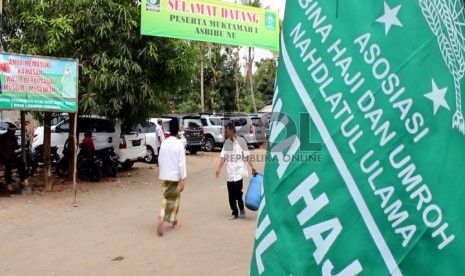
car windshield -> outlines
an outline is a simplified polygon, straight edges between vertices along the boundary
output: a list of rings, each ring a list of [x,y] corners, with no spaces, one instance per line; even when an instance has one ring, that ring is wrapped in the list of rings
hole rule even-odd
[[[128,126],[122,125],[121,128],[123,133],[126,134],[144,133],[145,133],[144,129],[141,124],[136,124],[138,125]]]
[[[156,124],[152,122],[148,122],[143,125],[144,132],[147,133],[155,133],[156,128]]]
[[[264,124],[262,120],[260,120],[262,119],[258,117],[255,117],[251,118],[254,125],[257,126],[263,126]]]
[[[221,119],[217,118],[209,118],[211,124],[215,126],[221,126],[222,124]]]
[[[165,132],[169,133],[170,129],[169,125],[169,121],[164,122],[162,123],[164,131]]]
[[[51,123],[52,127],[54,125],[57,125],[62,122],[66,120],[68,120],[69,116],[67,115],[59,114],[61,115],[57,115],[52,118]]]
[[[201,119],[191,118],[184,118],[183,123],[183,127],[186,128],[199,128],[203,125],[202,124],[200,120]]]

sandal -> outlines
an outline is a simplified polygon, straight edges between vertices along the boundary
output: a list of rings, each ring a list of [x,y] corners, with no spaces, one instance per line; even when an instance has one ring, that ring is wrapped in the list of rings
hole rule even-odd
[[[172,228],[174,229],[178,229],[182,226],[181,225],[178,221],[174,221],[172,225]]]

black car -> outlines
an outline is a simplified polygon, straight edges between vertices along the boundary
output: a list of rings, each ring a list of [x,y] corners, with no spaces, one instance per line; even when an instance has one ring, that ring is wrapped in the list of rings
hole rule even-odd
[[[185,136],[187,143],[187,150],[193,155],[197,153],[201,149],[204,144],[204,130],[199,116],[181,115],[166,115],[161,118],[167,118],[176,119],[179,123],[179,128],[181,133]]]

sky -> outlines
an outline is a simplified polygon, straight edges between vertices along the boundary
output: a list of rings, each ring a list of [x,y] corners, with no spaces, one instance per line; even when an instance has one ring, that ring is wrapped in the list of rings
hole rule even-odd
[[[267,6],[272,10],[274,10],[279,11],[279,15],[282,20],[284,18],[285,4],[285,0],[262,0],[262,2],[266,8]],[[270,51],[256,48],[255,51],[255,60],[259,61],[259,59],[272,57],[272,55]]]

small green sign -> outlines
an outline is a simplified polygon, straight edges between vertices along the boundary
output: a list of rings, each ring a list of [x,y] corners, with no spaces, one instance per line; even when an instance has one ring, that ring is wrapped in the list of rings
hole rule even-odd
[[[50,58],[15,54],[0,54],[0,109],[11,109],[33,111],[72,112],[77,112],[78,90],[78,64],[76,60]]]
[[[271,30],[276,30],[277,28],[277,24],[276,15],[275,13],[267,12],[265,14],[265,28]]]

